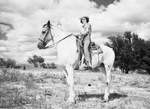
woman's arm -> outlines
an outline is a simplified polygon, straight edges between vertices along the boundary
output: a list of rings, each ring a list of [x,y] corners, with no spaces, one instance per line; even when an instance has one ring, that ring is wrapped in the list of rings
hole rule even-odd
[[[91,33],[91,25],[89,24],[83,29],[85,30],[81,32],[81,35],[86,35],[90,33]]]

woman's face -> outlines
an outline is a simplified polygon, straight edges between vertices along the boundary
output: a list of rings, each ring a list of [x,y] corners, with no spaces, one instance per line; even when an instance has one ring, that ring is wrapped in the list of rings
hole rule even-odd
[[[84,24],[88,23],[87,22],[86,18],[82,18],[82,23]]]

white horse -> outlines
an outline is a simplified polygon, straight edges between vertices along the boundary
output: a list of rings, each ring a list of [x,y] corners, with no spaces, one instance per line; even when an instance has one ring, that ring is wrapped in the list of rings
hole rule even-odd
[[[58,61],[61,66],[62,66],[69,88],[69,96],[68,101],[70,102],[74,102],[75,100],[74,82],[74,68],[75,66],[78,62],[78,52],[76,43],[76,39],[75,35],[71,34],[69,35],[67,34],[57,26],[53,26],[49,20],[47,23],[43,25],[42,33],[41,34],[39,39],[38,46],[40,49],[43,45],[45,48],[49,48],[44,46],[46,46],[48,42],[53,41],[54,44],[52,45],[56,45],[57,52],[58,56]],[[106,86],[105,90],[104,99],[105,100],[107,101],[109,98],[110,91],[109,93],[110,86],[111,74],[111,69],[112,69],[115,57],[114,51],[110,48],[104,45],[100,45],[103,51],[103,53],[99,54],[93,54],[92,57],[92,68],[94,68],[98,66],[102,63],[104,64],[106,77]],[[66,36],[68,37],[65,37]]]

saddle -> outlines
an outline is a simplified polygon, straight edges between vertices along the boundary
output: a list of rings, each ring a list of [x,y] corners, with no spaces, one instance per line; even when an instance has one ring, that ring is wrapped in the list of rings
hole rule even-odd
[[[94,42],[91,42],[89,46],[90,46],[90,51],[95,53],[96,51],[98,55],[99,54],[103,53],[103,51],[101,47]]]
[[[98,54],[98,55],[102,53],[103,53],[103,51],[101,47],[94,42],[91,42],[89,45],[89,50],[91,55],[91,59],[93,54]],[[84,52],[84,46],[83,48],[84,44],[82,40],[80,40],[77,36],[76,41],[77,47],[77,51],[79,54],[79,59],[81,62],[82,59],[82,55],[84,54],[83,50]]]

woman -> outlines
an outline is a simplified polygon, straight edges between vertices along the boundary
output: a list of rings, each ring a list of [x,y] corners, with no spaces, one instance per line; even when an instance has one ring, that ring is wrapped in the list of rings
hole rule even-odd
[[[82,25],[80,33],[80,37],[81,41],[83,41],[84,46],[83,44],[84,48],[84,54],[86,61],[86,63],[88,67],[92,67],[91,62],[91,57],[90,53],[89,46],[91,42],[91,30],[92,32],[91,25],[89,23],[89,17],[85,16],[84,16],[80,18],[80,22],[84,25]]]

